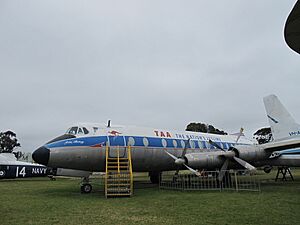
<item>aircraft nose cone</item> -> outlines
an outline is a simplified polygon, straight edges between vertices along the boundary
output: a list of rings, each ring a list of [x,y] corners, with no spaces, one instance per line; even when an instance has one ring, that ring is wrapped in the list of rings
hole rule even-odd
[[[32,157],[34,161],[40,164],[46,165],[47,166],[49,159],[50,154],[50,150],[47,148],[43,146],[39,148],[33,152]]]

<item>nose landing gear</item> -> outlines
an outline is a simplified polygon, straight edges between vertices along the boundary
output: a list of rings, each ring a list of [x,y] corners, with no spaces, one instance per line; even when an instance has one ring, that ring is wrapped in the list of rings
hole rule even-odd
[[[81,182],[80,187],[81,193],[87,194],[91,192],[92,190],[92,185],[90,184],[89,177],[83,177]]]

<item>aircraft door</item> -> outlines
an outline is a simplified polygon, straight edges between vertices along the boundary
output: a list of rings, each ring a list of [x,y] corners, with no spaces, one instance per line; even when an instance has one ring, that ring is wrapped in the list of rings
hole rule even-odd
[[[118,136],[108,136],[109,144],[110,148],[109,153],[109,157],[117,157],[118,152],[119,150],[119,157],[125,157],[126,152],[125,149],[125,140],[124,136],[120,136],[116,135]]]

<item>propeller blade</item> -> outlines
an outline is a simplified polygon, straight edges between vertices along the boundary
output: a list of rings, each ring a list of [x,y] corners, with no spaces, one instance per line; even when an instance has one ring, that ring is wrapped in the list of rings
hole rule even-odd
[[[166,153],[176,161],[178,158],[167,151],[165,150],[164,149],[165,153]]]
[[[222,181],[227,169],[229,163],[229,159],[226,159],[220,170],[218,177],[218,180],[221,182]]]
[[[216,143],[209,139],[209,144],[210,144],[219,149],[223,151],[226,151],[222,148]]]
[[[233,157],[233,159],[245,168],[251,171],[255,171],[256,169],[256,168],[247,162],[237,157]]]
[[[190,138],[185,141],[185,146],[183,150],[181,158],[183,158],[185,156],[187,148],[188,148],[190,142]]]
[[[240,130],[239,135],[238,133],[237,139],[235,143],[236,144],[237,144],[239,139],[240,139],[240,137],[244,135],[243,132],[244,130],[241,126]]]
[[[202,176],[201,175],[198,171],[193,169],[185,164],[183,164],[185,167],[196,175],[198,176]]]

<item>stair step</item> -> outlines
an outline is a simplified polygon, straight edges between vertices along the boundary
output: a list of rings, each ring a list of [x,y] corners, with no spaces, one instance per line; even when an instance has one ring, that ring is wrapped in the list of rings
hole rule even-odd
[[[124,196],[129,196],[127,197],[131,196],[131,193],[121,193],[123,194],[117,193],[119,194],[113,193],[106,193],[107,198],[108,197],[112,197],[121,196],[119,197]]]
[[[106,184],[109,186],[129,186],[130,184],[130,182],[126,183],[118,183]]]
[[[110,196],[115,195],[131,195],[130,191],[125,191],[127,192],[107,192],[106,195],[112,195]]]
[[[120,182],[125,181],[129,181],[130,179],[130,177],[124,177],[122,178],[108,178],[107,181],[111,183],[113,182],[120,181]]]
[[[122,179],[130,179],[130,174],[128,174],[118,175],[117,173],[115,174],[110,174],[106,177],[109,178],[114,178],[117,179],[115,178]]]
[[[119,192],[117,193],[124,192],[122,193],[126,192],[130,192],[131,191],[130,188],[107,188],[107,192],[110,193],[115,192]]]
[[[110,157],[106,160],[113,160],[111,161],[118,160],[118,157]],[[128,158],[119,157],[119,160],[121,161],[130,160]]]
[[[111,166],[107,166],[107,168],[119,168],[117,167],[122,168],[127,168],[128,166],[129,165],[123,166],[125,165],[121,166],[122,165],[118,166],[115,165]]]

